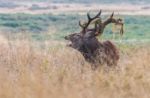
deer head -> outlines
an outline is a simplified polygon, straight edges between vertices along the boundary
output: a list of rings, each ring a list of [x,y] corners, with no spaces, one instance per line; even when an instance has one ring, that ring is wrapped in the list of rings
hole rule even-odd
[[[88,21],[86,23],[82,24],[81,23],[79,20],[79,25],[81,28],[82,29],[80,33],[70,34],[70,35],[65,37],[66,40],[70,40],[73,44],[73,45],[77,46],[74,44],[80,42],[81,44],[81,39],[88,39],[90,42],[90,40],[95,38],[96,40],[96,36],[101,35],[102,35],[105,28],[108,24],[113,23],[116,25],[121,25],[121,27],[120,34],[123,35],[123,23],[122,19],[118,18],[119,19],[116,19],[112,16],[114,16],[114,12],[108,17],[110,18],[108,18],[104,21],[102,21],[100,16],[101,14],[101,9],[95,16],[91,18],[90,14],[88,13],[87,12],[87,17]],[[90,29],[88,28],[90,24],[94,24],[95,25],[94,28]]]
[[[97,36],[96,34],[96,30],[95,28],[97,27],[95,27],[91,29],[88,28],[88,27],[94,20],[99,18],[100,20],[101,11],[99,11],[99,13],[95,16],[91,18],[90,14],[88,12],[87,14],[88,20],[89,21],[83,24],[82,25],[80,21],[79,20],[79,25],[81,28],[82,29],[80,33],[77,33],[71,34],[65,37],[65,39],[71,41],[71,44],[67,45],[79,51],[83,54],[85,58],[91,58],[93,53],[99,46],[99,42],[96,37]]]
[[[103,34],[104,29],[108,24],[113,23],[117,24],[118,25],[122,25],[123,27],[123,23],[121,19],[117,19],[113,18],[114,13],[111,14],[109,18],[104,21],[102,21],[100,17],[101,13],[101,11],[99,11],[99,13],[95,16],[91,18],[90,14],[88,12],[87,14],[88,20],[87,22],[83,24],[82,25],[80,21],[79,20],[79,25],[81,28],[82,29],[80,33],[77,33],[71,34],[65,37],[65,39],[70,41],[72,43],[67,46],[69,46],[81,52],[85,58],[89,58],[89,59],[94,56],[95,55],[93,55],[96,50],[100,47],[101,47],[101,44],[96,37],[97,36]],[[93,22],[95,26],[91,29],[88,28],[90,24],[92,24]],[[123,28],[122,26],[121,34],[123,34]]]

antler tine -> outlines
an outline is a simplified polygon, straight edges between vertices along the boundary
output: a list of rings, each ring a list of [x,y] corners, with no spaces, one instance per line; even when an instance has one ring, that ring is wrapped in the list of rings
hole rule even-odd
[[[88,21],[84,26],[82,25],[80,21],[79,22],[79,26],[83,29],[82,32],[82,33],[86,33],[85,32],[86,29],[93,19],[94,18],[91,18],[89,13],[87,13]]]
[[[95,16],[91,18],[89,13],[87,13],[88,22],[83,26],[79,20],[79,24],[81,28],[82,26],[83,30],[83,31],[81,32],[86,33],[85,31],[86,29],[93,20],[97,18],[101,15],[101,9],[98,14]]]
[[[88,26],[94,19],[98,18],[101,14],[101,9],[98,14],[92,18],[91,18],[89,13],[87,13],[88,21],[88,22],[85,27],[89,27]]]
[[[84,33],[82,34],[87,33],[85,31],[87,27],[87,24],[83,25],[82,26],[81,21],[79,21],[79,25],[82,29],[81,33]]]
[[[98,14],[92,18],[91,18],[89,13],[87,13],[87,16],[89,20],[92,20],[99,17],[101,14],[101,9]]]
[[[114,14],[114,12],[113,12],[110,17],[111,18],[113,18]]]
[[[93,19],[94,18],[91,18],[89,13],[87,13],[88,21],[85,27],[89,27],[88,26]]]
[[[79,25],[81,28],[85,28],[84,27],[81,23],[81,21],[79,21]]]
[[[94,17],[93,16],[94,19],[99,17],[100,16],[102,11],[100,10],[98,14]]]
[[[93,19],[90,17],[89,11],[87,14],[88,20],[89,20]]]
[[[123,35],[124,31],[123,25],[124,25],[123,23],[120,31],[120,34]]]

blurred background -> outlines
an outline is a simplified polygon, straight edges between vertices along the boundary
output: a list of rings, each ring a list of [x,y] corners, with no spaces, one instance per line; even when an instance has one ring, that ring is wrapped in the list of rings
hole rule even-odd
[[[81,28],[77,25],[79,20],[85,21],[86,19],[86,13],[90,11],[91,15],[97,13],[101,8],[102,10],[102,19],[105,20],[114,10],[115,14],[115,17],[118,17],[123,19],[125,24],[125,34],[122,39],[125,42],[132,42],[130,41],[136,42],[145,41],[149,41],[150,35],[149,27],[150,21],[150,1],[148,0],[25,0],[27,1],[21,0],[0,0],[0,34],[6,37],[10,36],[9,37],[9,39],[14,39],[19,36],[23,34],[27,34],[28,33],[33,40],[63,40],[63,37],[68,34],[75,32],[79,32]],[[104,39],[112,39],[112,33],[114,28],[112,24],[105,29],[104,34],[101,38]],[[8,36],[11,34],[10,33],[14,35]],[[118,32],[117,30],[113,32]]]

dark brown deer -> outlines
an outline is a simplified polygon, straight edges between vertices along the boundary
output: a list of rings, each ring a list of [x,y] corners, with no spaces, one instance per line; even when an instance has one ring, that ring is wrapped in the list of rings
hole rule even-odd
[[[83,25],[82,25],[80,21],[79,20],[79,24],[82,29],[80,33],[76,33],[65,36],[65,39],[71,41],[71,44],[67,45],[81,52],[85,59],[86,60],[91,63],[92,63],[92,67],[95,68],[99,65],[97,64],[107,64],[109,66],[117,65],[117,63],[119,59],[119,54],[118,50],[114,44],[109,41],[101,42],[100,43],[96,37],[97,36],[103,34],[104,29],[108,24],[112,23],[119,24],[123,26],[123,25],[122,20],[120,19],[114,19],[113,17],[114,13],[112,13],[112,14],[108,19],[103,22],[100,17],[101,13],[101,10],[95,17],[91,18],[88,12],[87,14],[88,22]],[[95,25],[94,27],[90,29],[88,28],[89,26],[93,21]],[[122,28],[121,33],[122,35],[123,33],[123,27]]]

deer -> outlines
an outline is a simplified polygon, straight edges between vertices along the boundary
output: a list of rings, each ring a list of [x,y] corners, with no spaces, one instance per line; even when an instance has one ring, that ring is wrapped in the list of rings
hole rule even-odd
[[[81,27],[81,31],[79,33],[75,33],[65,36],[65,40],[67,40],[71,42],[71,43],[66,46],[68,46],[80,52],[83,56],[87,62],[91,63],[93,69],[95,69],[99,66],[105,64],[108,66],[117,66],[117,65],[119,58],[119,51],[115,45],[110,41],[109,40],[102,42],[100,42],[97,38],[97,36],[102,35],[106,26],[111,23],[115,23],[116,24],[124,26],[123,25],[123,23],[121,19],[117,19],[113,18],[114,14],[114,12],[111,14],[109,18],[104,21],[102,21],[101,16],[100,18],[102,10],[101,12],[101,10],[93,17],[91,17],[89,13],[87,13],[87,17],[88,21],[87,22],[83,24],[79,21],[79,26]],[[94,27],[93,28],[89,28],[90,23],[91,24],[94,23]],[[120,31],[121,34],[123,34],[123,27],[122,28]]]

